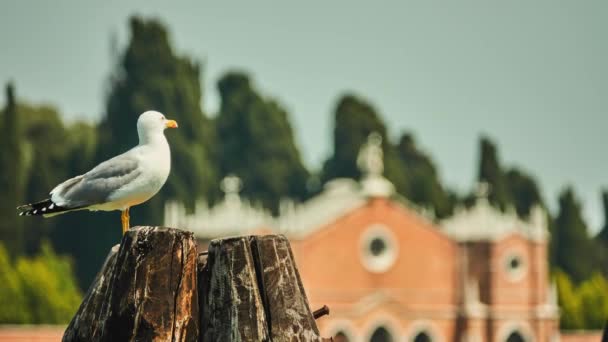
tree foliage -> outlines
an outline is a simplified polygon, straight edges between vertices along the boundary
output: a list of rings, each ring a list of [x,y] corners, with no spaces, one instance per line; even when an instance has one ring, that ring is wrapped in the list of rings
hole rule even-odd
[[[385,158],[385,164],[392,163],[386,159],[391,157],[386,152],[388,144],[387,145],[386,127],[374,108],[369,104],[363,100],[349,94],[344,96],[339,100],[335,110],[334,120],[333,143],[334,151],[332,156],[324,163],[322,175],[323,183],[334,178],[351,178],[358,179],[361,175],[356,162],[360,148],[367,139],[370,133],[375,132],[381,135],[383,142],[383,147]],[[390,167],[386,164],[385,170],[387,173]]]
[[[593,242],[589,236],[586,225],[582,217],[580,204],[571,188],[566,188],[561,194],[559,198],[559,211],[552,223],[551,228],[551,245],[550,249],[553,266],[561,269],[569,275],[574,282],[578,283],[590,277],[595,267],[595,258]]]
[[[14,87],[10,82],[6,87],[6,105],[2,114],[2,134],[0,134],[0,188],[3,192],[0,201],[0,235],[0,241],[5,241],[11,255],[17,255],[23,252],[24,248],[24,238],[22,221],[15,214],[15,209],[21,202],[24,195],[25,178],[23,173],[24,169],[23,139],[21,123],[21,116],[18,109]]]
[[[275,101],[262,98],[252,86],[248,77],[244,73],[232,72],[222,77],[218,84],[221,101],[221,108],[216,121],[218,140],[218,162],[222,175],[233,173],[239,176],[243,181],[243,195],[260,202],[266,207],[276,212],[281,198],[288,197],[302,199],[307,195],[306,184],[309,174],[302,162],[300,154],[295,143],[287,112]]]
[[[0,302],[5,309],[0,311],[0,323],[61,324],[67,323],[75,313],[81,301],[82,296],[73,274],[71,262],[67,258],[56,255],[48,243],[43,243],[40,254],[33,257],[18,257],[14,263],[10,261],[4,245],[0,244]]]
[[[603,210],[604,218],[604,224],[602,228],[597,236],[597,240],[606,248],[608,249],[608,191],[603,190],[601,194]]]
[[[479,145],[479,160],[478,181],[483,182],[489,185],[488,199],[492,205],[504,211],[510,208],[514,208],[519,217],[523,219],[529,218],[530,211],[535,206],[545,207],[541,194],[540,189],[534,178],[522,170],[514,167],[505,171],[500,162],[497,146],[487,137],[481,137]],[[468,205],[472,203],[473,195],[469,195],[466,201]]]
[[[555,275],[560,309],[560,328],[567,330],[590,329],[602,329],[608,316],[608,280],[599,273],[595,273],[589,278],[577,286],[573,283],[565,272],[558,270]]]
[[[401,191],[408,199],[417,204],[425,207],[433,209],[437,217],[442,218],[447,216],[452,213],[455,200],[443,186],[440,181],[438,173],[434,164],[430,157],[419,149],[416,145],[412,134],[403,134],[397,146],[397,153],[403,166],[403,170],[406,180],[405,186]]]
[[[495,144],[486,137],[482,137],[480,141],[479,167],[478,176],[478,181],[487,183],[489,186],[488,200],[494,205],[502,210],[505,210],[511,202],[511,198],[508,192],[508,188],[504,174],[499,163],[498,151]]]
[[[334,153],[324,164],[322,178],[323,182],[340,177],[346,177],[358,179],[361,175],[356,162],[360,148],[367,139],[370,133],[375,132],[381,135],[383,142],[382,146],[384,155],[385,175],[395,186],[396,191],[414,203],[432,210],[440,217],[445,217],[453,211],[454,199],[442,185],[433,162],[430,157],[416,146],[413,136],[407,133],[403,134],[397,144],[393,145],[388,138],[386,126],[372,105],[363,100],[352,95],[345,95],[339,100],[335,111],[334,142]]]
[[[544,205],[539,188],[534,178],[523,171],[516,168],[512,168],[506,172],[505,177],[506,183],[508,187],[509,196],[512,200],[512,203],[518,215],[523,218],[528,218],[532,208],[537,205],[544,207]]]

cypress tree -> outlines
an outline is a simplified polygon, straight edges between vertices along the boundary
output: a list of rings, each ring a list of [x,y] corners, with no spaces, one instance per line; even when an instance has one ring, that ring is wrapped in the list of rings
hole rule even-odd
[[[436,216],[442,218],[447,216],[452,213],[454,202],[450,195],[444,188],[441,183],[435,166],[431,158],[422,151],[418,149],[412,135],[407,133],[402,135],[397,148],[398,154],[403,164],[404,172],[407,179],[407,187],[398,190],[413,202],[421,206],[434,209]]]
[[[509,192],[509,196],[512,200],[518,216],[524,218],[528,218],[532,207],[536,205],[544,206],[537,183],[531,176],[518,169],[514,168],[506,173],[505,177]]]
[[[482,137],[480,141],[480,151],[479,164],[478,181],[487,183],[489,186],[488,198],[491,203],[502,210],[505,210],[511,201],[508,191],[507,186],[503,172],[500,167],[497,150],[495,145],[488,137]]]
[[[566,272],[574,282],[578,283],[588,278],[592,273],[595,267],[596,258],[593,242],[588,235],[587,226],[581,214],[581,207],[576,197],[572,188],[567,188],[559,195],[559,211],[557,217],[553,220],[551,230],[551,244],[550,248],[552,265]]]
[[[597,236],[597,240],[604,246],[604,248],[608,250],[608,191],[604,190],[601,194],[603,207],[604,219],[604,224],[601,230]]]
[[[15,256],[23,252],[24,246],[23,218],[17,216],[16,207],[21,204],[23,198],[24,188],[24,179],[23,170],[24,166],[23,153],[23,141],[20,115],[16,101],[14,87],[10,82],[6,87],[6,106],[3,111],[2,122],[3,131],[0,135],[0,187],[3,192],[2,199],[0,199],[0,233],[0,239],[5,245],[12,256]]]
[[[286,197],[301,199],[307,196],[306,183],[309,174],[303,164],[293,136],[293,130],[289,122],[287,112],[275,101],[262,98],[253,87],[247,75],[240,72],[230,72],[221,78],[218,85],[221,101],[220,112],[216,120],[218,140],[218,160],[222,175],[233,173],[239,176],[243,181],[243,196],[260,202],[266,207],[277,212],[280,199]]]
[[[334,151],[332,156],[324,163],[322,175],[322,181],[325,182],[334,178],[339,178],[343,177],[359,179],[361,175],[356,162],[360,148],[367,139],[370,133],[377,132],[383,139],[383,146],[385,161],[385,173],[388,173],[390,168],[386,161],[393,156],[391,152],[387,153],[388,142],[386,138],[386,127],[374,108],[368,103],[363,100],[358,98],[351,94],[347,94],[340,98],[335,109],[334,122],[333,141]]]

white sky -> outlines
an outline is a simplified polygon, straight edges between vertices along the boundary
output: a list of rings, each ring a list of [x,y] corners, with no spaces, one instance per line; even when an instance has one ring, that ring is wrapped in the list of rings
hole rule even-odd
[[[68,119],[81,118],[96,120],[102,115],[108,75],[111,69],[110,36],[116,34],[122,47],[128,40],[127,18],[134,13],[158,16],[168,25],[176,50],[206,62],[205,87],[205,108],[212,113],[219,107],[215,83],[224,72],[234,67],[251,72],[260,91],[277,98],[290,112],[304,160],[314,169],[331,153],[332,110],[339,95],[349,90],[361,95],[375,105],[395,138],[404,130],[414,131],[419,144],[433,156],[446,183],[460,191],[471,189],[477,170],[477,142],[481,133],[489,134],[498,144],[503,164],[521,166],[536,176],[551,207],[556,208],[557,194],[567,184],[573,184],[582,200],[592,231],[597,231],[603,222],[599,194],[600,188],[608,184],[608,164],[605,157],[608,125],[608,44],[608,3],[600,1],[511,1],[495,2],[481,1],[447,2],[429,1],[356,3],[349,1],[284,3],[272,2],[226,2],[210,5],[197,1],[167,2],[155,1],[107,2],[7,0],[0,2],[0,83],[14,79],[19,97],[30,102],[55,104]]]

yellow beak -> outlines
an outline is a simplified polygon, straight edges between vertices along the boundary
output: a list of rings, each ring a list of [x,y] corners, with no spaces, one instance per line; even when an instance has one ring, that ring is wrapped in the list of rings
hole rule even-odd
[[[177,122],[174,120],[167,120],[166,123],[166,127],[169,128],[177,128],[178,126]]]

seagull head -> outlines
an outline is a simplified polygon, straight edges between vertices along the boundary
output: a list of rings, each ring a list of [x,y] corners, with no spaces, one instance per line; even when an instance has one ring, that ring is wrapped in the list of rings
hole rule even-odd
[[[161,113],[157,111],[147,111],[139,116],[137,123],[137,128],[140,142],[147,142],[155,136],[162,135],[164,130],[167,128],[177,128],[178,126],[177,122],[173,120],[169,120]]]

